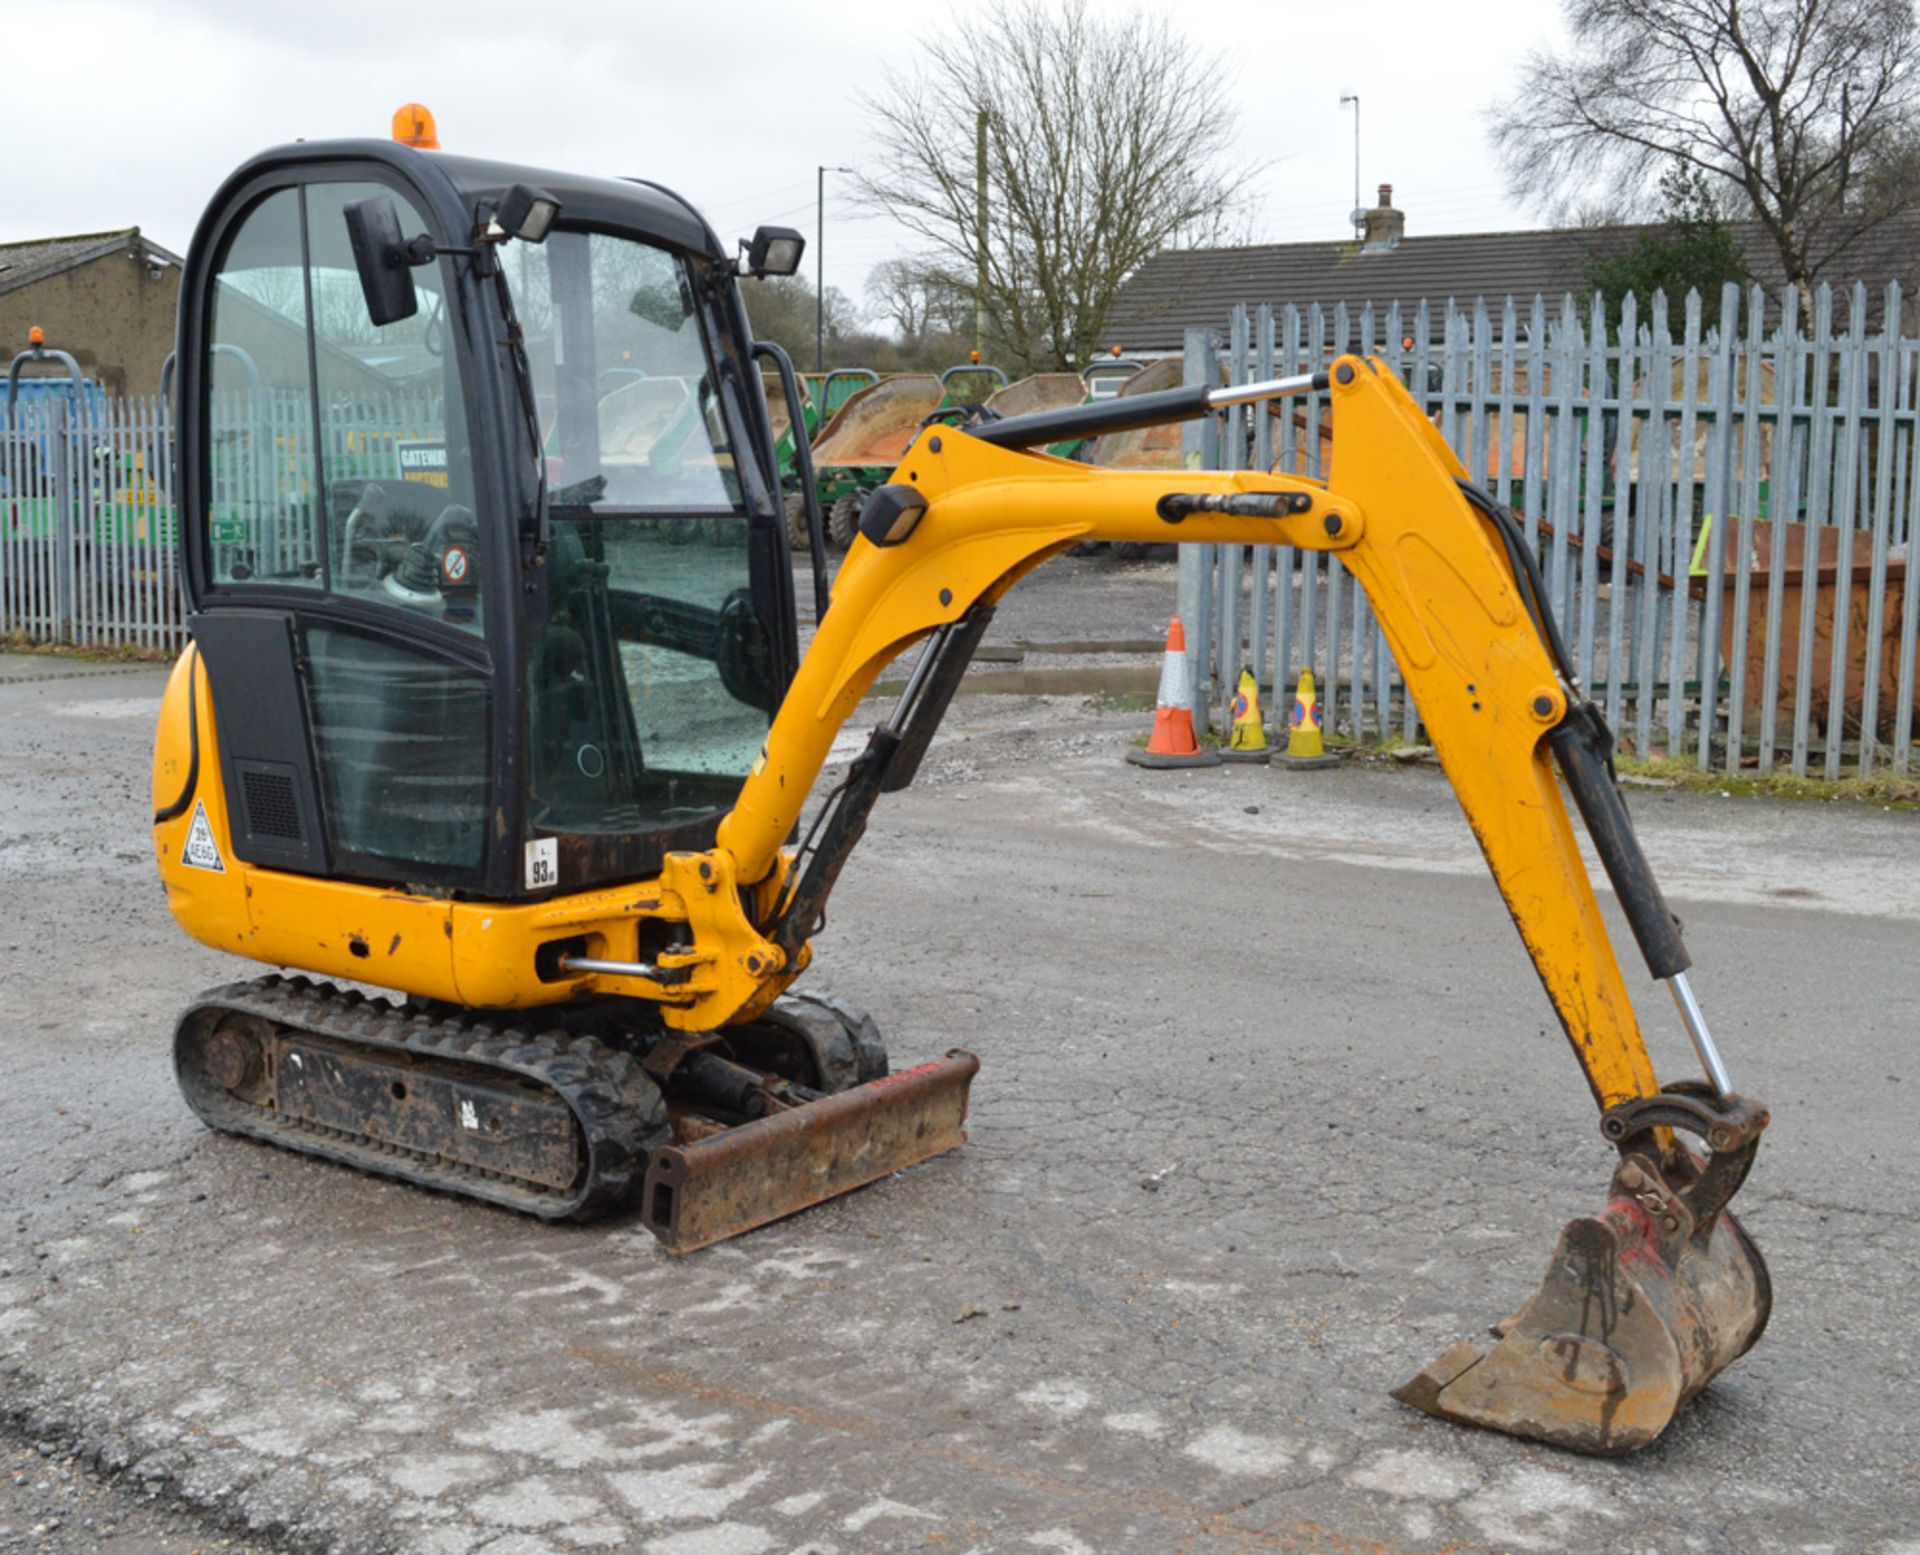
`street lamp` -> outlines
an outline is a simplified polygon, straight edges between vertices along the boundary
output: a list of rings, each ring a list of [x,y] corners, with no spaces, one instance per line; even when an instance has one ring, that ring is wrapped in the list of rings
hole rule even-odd
[[[827,171],[852,174],[855,170],[849,167],[817,165],[817,187],[816,208],[817,222],[816,245],[816,372],[824,372],[824,176]]]
[[[1358,236],[1364,234],[1364,219],[1361,206],[1360,157],[1360,96],[1356,93],[1342,93],[1339,99],[1341,107],[1352,106],[1354,115],[1354,189],[1353,204],[1350,218]]]

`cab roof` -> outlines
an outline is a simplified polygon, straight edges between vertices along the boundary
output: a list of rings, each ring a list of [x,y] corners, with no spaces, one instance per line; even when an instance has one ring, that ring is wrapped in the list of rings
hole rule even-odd
[[[598,177],[437,151],[423,151],[390,140],[367,138],[301,142],[273,148],[256,156],[235,174],[235,180],[277,168],[338,161],[355,161],[380,163],[426,191],[439,190],[468,212],[480,199],[496,199],[515,183],[528,183],[554,196],[561,204],[560,222],[623,228],[691,252],[722,258],[726,255],[711,227],[685,199],[659,185],[636,179]]]

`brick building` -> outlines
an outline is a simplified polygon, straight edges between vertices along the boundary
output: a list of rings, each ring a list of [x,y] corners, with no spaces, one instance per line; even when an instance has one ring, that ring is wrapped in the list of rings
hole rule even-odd
[[[163,361],[173,348],[181,271],[181,258],[132,229],[0,244],[0,366],[27,347],[29,328],[41,327],[48,345],[68,351],[109,394],[149,394],[158,392]]]

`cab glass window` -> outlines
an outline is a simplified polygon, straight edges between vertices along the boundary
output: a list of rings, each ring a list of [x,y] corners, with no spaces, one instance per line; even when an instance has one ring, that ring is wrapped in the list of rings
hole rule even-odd
[[[290,188],[268,195],[244,219],[227,250],[213,290],[208,365],[210,446],[208,536],[214,582],[253,583],[324,587],[323,544],[313,452],[314,424],[301,192]]]
[[[335,182],[277,191],[252,208],[228,246],[215,285],[211,322],[209,552],[214,583],[292,585],[350,595],[426,618],[478,630],[482,558],[474,515],[470,455],[447,309],[447,260],[411,270],[418,304],[414,315],[382,327],[371,323],[349,246],[345,209],[368,197],[391,200],[407,235],[427,231],[425,219],[406,197],[382,184]]]
[[[377,183],[330,183],[307,189],[309,269],[322,452],[321,478],[327,497],[331,588],[477,630],[480,623],[480,561],[470,455],[447,309],[445,259],[412,269],[418,311],[383,327],[371,323],[350,246],[345,214],[348,204],[371,198],[392,198],[406,236],[426,231],[426,222],[404,197]]]
[[[346,870],[434,881],[480,870],[486,840],[486,773],[489,686],[480,672],[355,630],[311,625],[304,633],[309,713],[329,834],[336,856]]]
[[[755,608],[749,577],[745,518],[680,517],[666,520],[630,516],[556,521],[548,568],[550,612],[528,666],[532,740],[530,819],[547,832],[634,833],[701,819],[730,807],[763,746],[777,692],[771,639]]]
[[[541,247],[509,243],[501,254],[527,343],[549,474],[553,536],[546,572],[547,610],[529,662],[530,820],[537,831],[621,837],[704,820],[728,808],[760,752],[776,695],[772,639],[755,603],[745,508],[689,261],[675,252],[634,239],[561,227]]]
[[[649,244],[604,233],[555,229],[543,245],[507,244],[502,259],[523,329],[541,418],[554,510],[738,510],[741,498],[729,434],[716,393],[687,262],[682,256]]]

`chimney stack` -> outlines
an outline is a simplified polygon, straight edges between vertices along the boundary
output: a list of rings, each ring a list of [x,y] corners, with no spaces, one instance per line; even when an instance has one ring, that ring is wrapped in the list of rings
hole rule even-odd
[[[1366,210],[1364,217],[1363,251],[1385,251],[1396,247],[1405,234],[1405,213],[1392,205],[1392,185],[1384,183],[1378,186],[1378,206]]]

